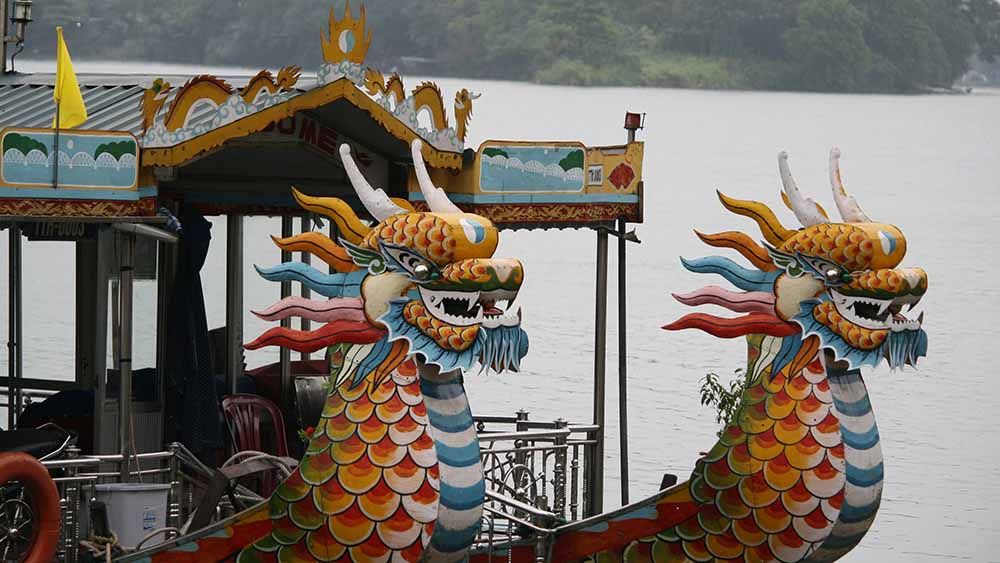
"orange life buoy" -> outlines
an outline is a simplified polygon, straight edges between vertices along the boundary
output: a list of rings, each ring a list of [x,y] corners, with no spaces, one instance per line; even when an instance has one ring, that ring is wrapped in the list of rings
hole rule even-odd
[[[18,480],[27,490],[31,500],[33,532],[32,544],[25,558],[25,563],[47,563],[53,560],[58,543],[61,523],[59,497],[58,491],[46,468],[32,456],[21,452],[0,453],[0,484]]]

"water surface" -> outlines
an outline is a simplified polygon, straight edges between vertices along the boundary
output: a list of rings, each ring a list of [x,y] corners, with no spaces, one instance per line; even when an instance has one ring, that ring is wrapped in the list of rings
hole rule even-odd
[[[698,454],[713,445],[716,426],[712,411],[698,405],[699,380],[709,371],[728,376],[745,361],[745,345],[695,332],[667,333],[658,328],[687,312],[669,294],[723,281],[685,272],[677,259],[718,253],[698,242],[691,228],[707,232],[738,229],[760,239],[752,221],[725,212],[713,191],[768,202],[789,226],[795,221],[781,206],[775,154],[788,149],[798,185],[831,210],[826,168],[829,147],[842,147],[844,182],[874,219],[899,225],[909,238],[906,264],[927,269],[932,286],[923,304],[930,341],[929,355],[916,371],[865,371],[882,437],[886,479],[883,505],[873,529],[847,561],[895,562],[1000,560],[1000,527],[993,508],[1000,500],[1000,440],[991,423],[1000,396],[992,365],[1000,304],[995,238],[1000,230],[1000,173],[996,137],[1000,123],[1000,92],[984,91],[968,96],[863,96],[612,88],[586,89],[499,82],[440,79],[444,93],[464,87],[485,93],[475,104],[467,147],[489,139],[581,140],[593,146],[624,141],[623,117],[626,110],[647,112],[645,170],[646,222],[636,228],[643,244],[630,246],[628,262],[628,378],[632,501],[655,491],[665,471],[686,476]],[[522,258],[528,275],[521,295],[532,348],[520,375],[469,377],[467,388],[476,414],[510,414],[523,407],[535,418],[589,422],[592,398],[595,237],[594,231],[503,232],[498,255]],[[61,243],[32,243],[25,246],[26,373],[72,378],[72,247]],[[250,264],[272,265],[280,259],[268,236],[280,230],[276,219],[253,219],[246,224],[246,307],[261,308],[277,299],[277,286],[257,279]],[[606,507],[615,507],[619,488],[617,411],[616,254],[613,241],[611,266]],[[215,221],[216,238],[204,275],[211,327],[224,324],[225,221]],[[140,336],[152,333],[150,283],[138,290],[136,364],[152,362],[152,348]],[[245,329],[248,340],[268,327],[247,313]],[[274,351],[249,354],[251,367],[274,360]]]

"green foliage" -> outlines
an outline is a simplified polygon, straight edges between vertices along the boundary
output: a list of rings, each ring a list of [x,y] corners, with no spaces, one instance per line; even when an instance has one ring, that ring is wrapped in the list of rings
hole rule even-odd
[[[483,150],[483,155],[491,157],[502,156],[505,158],[509,158],[509,154],[505,151],[499,148],[494,147],[490,147]]]
[[[95,159],[103,153],[108,153],[116,159],[118,159],[125,154],[136,154],[137,147],[135,142],[130,140],[123,140],[123,141],[107,143],[99,145],[95,150],[93,155]]]
[[[47,147],[39,141],[30,138],[26,136],[15,133],[8,133],[3,138],[3,142],[2,153],[6,153],[10,149],[15,149],[26,155],[32,150],[37,149],[47,156],[49,152]]]
[[[575,150],[571,152],[559,162],[559,166],[565,171],[577,168],[583,169],[584,163],[584,154],[582,150]]]
[[[521,80],[574,85],[636,85],[721,88],[796,88],[850,91],[908,91],[931,85],[949,85],[968,69],[972,55],[987,63],[1000,56],[1000,3],[994,0],[643,0],[626,3],[559,0],[367,0],[368,25],[375,33],[366,63],[383,71]],[[277,4],[268,0],[176,0],[166,3],[155,0],[103,0],[98,6],[89,0],[49,0],[35,5],[36,20],[25,57],[54,57],[54,25],[62,25],[76,60],[147,60],[260,68],[294,64],[313,69],[321,63],[320,33],[325,31],[330,6],[339,19],[343,13],[343,0],[290,0]]]
[[[785,34],[786,49],[799,68],[798,79],[803,89],[825,91],[853,91],[861,88],[869,71],[872,55],[864,40],[863,29],[865,16],[847,0],[806,0],[799,8],[797,25]]]
[[[737,369],[734,373],[735,377],[725,385],[721,383],[717,374],[709,372],[702,381],[701,394],[701,405],[716,408],[716,421],[722,426],[717,433],[720,437],[727,427],[736,420],[739,410],[742,395],[750,382],[748,374],[741,369]]]
[[[741,84],[738,74],[731,69],[726,59],[710,56],[671,52],[666,56],[648,56],[643,58],[641,68],[641,84],[645,86],[662,86],[684,88],[724,89],[738,88]]]

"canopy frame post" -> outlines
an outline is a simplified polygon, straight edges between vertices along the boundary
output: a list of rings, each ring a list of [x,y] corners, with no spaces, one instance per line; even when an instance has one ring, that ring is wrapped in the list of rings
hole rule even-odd
[[[628,362],[627,347],[627,266],[626,245],[629,240],[639,242],[635,236],[629,237],[626,231],[626,217],[619,217],[617,224],[618,250],[618,365],[619,417],[621,502],[623,506],[629,505],[629,463],[628,430],[627,377],[627,366]],[[636,129],[629,125],[629,116],[626,116],[627,141],[630,144],[636,141]]]
[[[243,275],[244,247],[243,242],[244,218],[242,214],[232,213],[227,216],[227,260],[226,283],[226,390],[228,394],[236,393],[237,380],[243,373],[243,356],[242,351],[243,329]]]
[[[109,299],[109,279],[117,261],[114,254],[114,231],[103,226],[98,230],[96,245],[96,286],[94,294],[93,315],[90,326],[93,331],[93,337],[88,343],[92,356],[92,371],[96,380],[95,395],[93,432],[94,440],[94,453],[110,454],[115,451],[115,437],[113,432],[106,437],[104,433],[104,414],[107,401],[108,357],[107,342],[109,315],[108,311]]]
[[[626,289],[626,222],[624,217],[618,219],[618,367],[619,421],[621,489],[621,500],[622,506],[629,504],[629,464],[628,431],[627,378],[627,365],[628,361],[627,348],[626,320],[627,316]]]
[[[604,462],[605,436],[606,377],[607,296],[608,290],[608,229],[598,228],[597,232],[596,261],[595,335],[594,354],[594,391],[593,422],[597,427],[592,459],[588,461],[587,496],[588,501],[585,512],[589,516],[603,512]]]
[[[21,229],[19,224],[10,224],[8,231],[9,260],[9,278],[8,301],[9,308],[8,321],[8,430],[14,429],[21,409],[22,399],[22,390],[19,381],[23,375],[22,366],[22,335],[23,325],[21,317],[22,309],[22,244]]]
[[[122,232],[117,235],[120,241],[118,299],[119,304],[118,335],[119,345],[116,357],[120,380],[119,389],[119,450],[121,454],[120,481],[124,483],[131,481],[129,466],[134,447],[132,440],[132,332],[133,310],[133,287],[135,234]]]

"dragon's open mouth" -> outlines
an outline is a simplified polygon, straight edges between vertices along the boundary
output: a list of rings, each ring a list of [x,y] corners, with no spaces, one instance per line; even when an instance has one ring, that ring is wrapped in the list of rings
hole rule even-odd
[[[442,321],[453,326],[468,326],[480,324],[488,328],[499,326],[517,326],[521,320],[520,306],[516,304],[517,291],[501,289],[477,292],[433,290],[420,286],[419,291],[423,301],[432,315]]]
[[[890,330],[894,332],[900,332],[920,329],[923,321],[923,312],[915,319],[909,319],[900,313],[906,305],[910,311],[920,300],[920,296],[910,294],[888,299],[880,299],[868,296],[852,296],[843,294],[831,289],[830,295],[839,314],[849,321],[863,328],[875,330]]]

